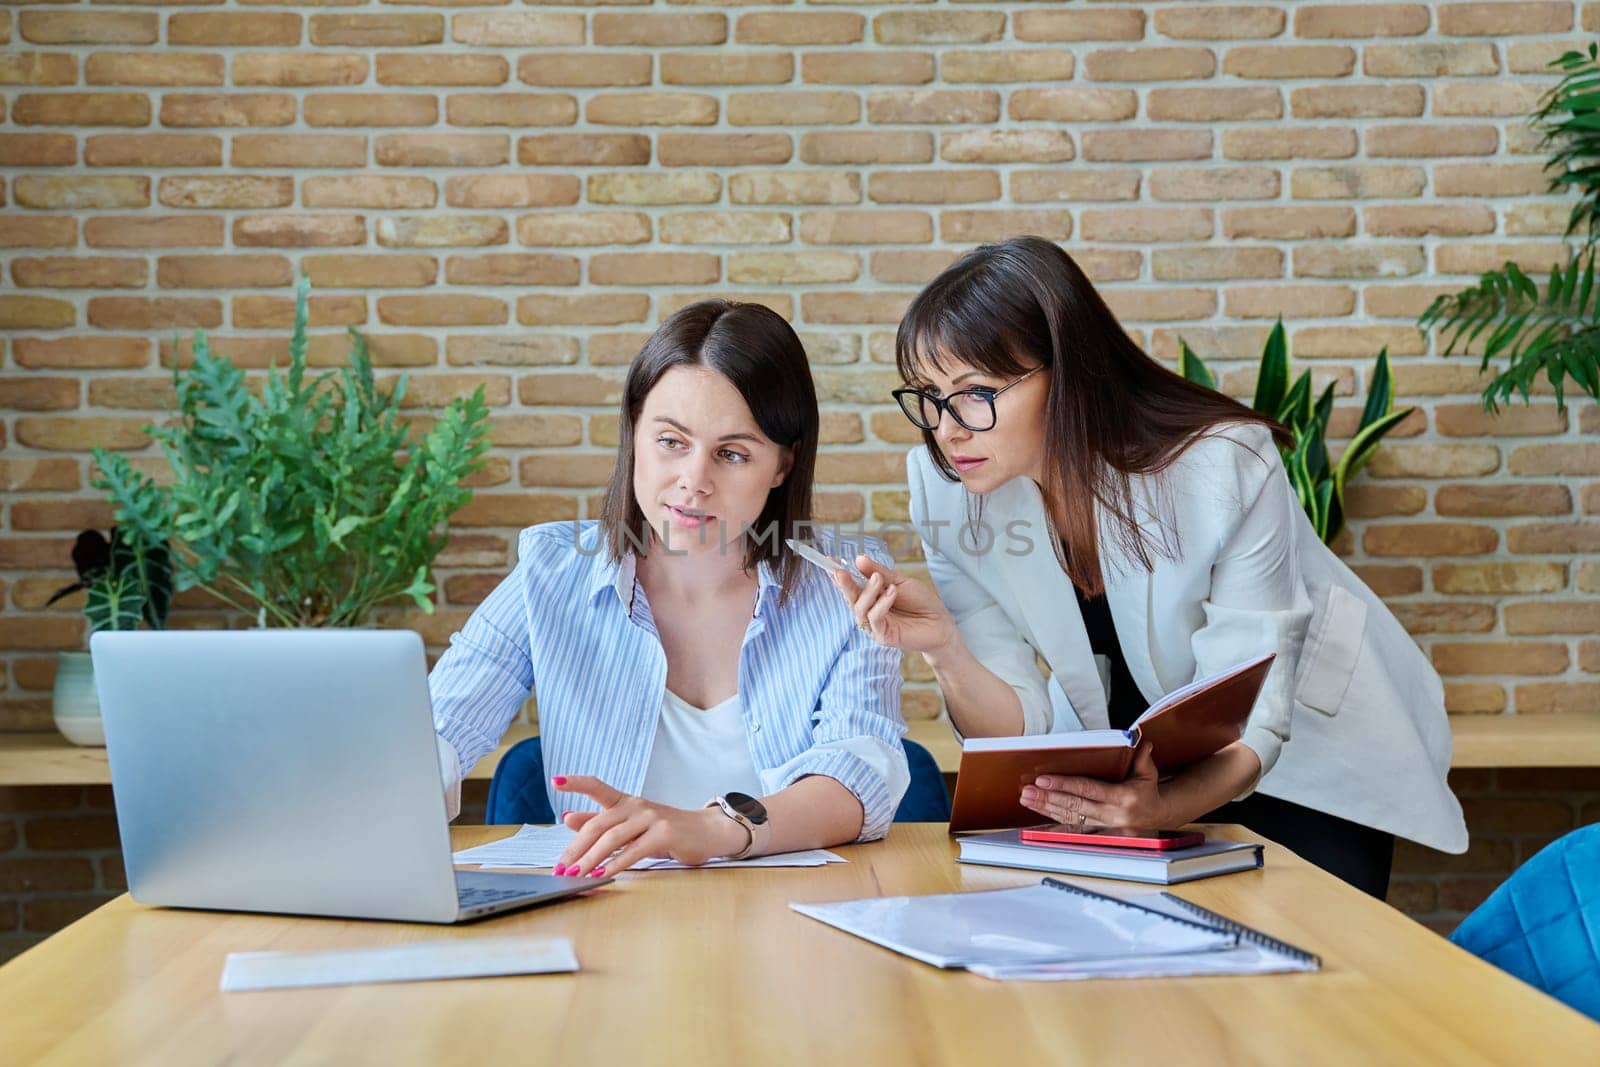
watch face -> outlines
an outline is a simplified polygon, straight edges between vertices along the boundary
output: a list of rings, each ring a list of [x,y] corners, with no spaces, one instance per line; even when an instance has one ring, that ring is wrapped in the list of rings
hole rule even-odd
[[[767,812],[763,804],[755,798],[739,792],[730,792],[724,795],[727,802],[737,811],[754,824],[759,825],[765,824],[768,817]]]

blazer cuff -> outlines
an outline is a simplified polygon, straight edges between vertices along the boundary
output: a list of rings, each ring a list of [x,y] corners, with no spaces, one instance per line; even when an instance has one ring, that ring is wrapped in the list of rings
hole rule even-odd
[[[1283,742],[1278,735],[1263,727],[1255,725],[1247,725],[1240,742],[1255,752],[1261,764],[1261,771],[1255,780],[1242,792],[1232,799],[1236,801],[1245,799],[1254,792],[1262,780],[1275,764],[1281,751]]]
[[[436,734],[437,747],[446,808],[447,820],[454,820],[460,813],[461,772],[459,758],[453,746],[441,736]]]

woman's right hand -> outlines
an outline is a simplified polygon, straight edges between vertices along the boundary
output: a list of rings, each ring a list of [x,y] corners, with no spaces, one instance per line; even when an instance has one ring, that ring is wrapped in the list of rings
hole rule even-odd
[[[909,652],[934,652],[948,647],[959,638],[955,621],[933,587],[927,582],[908,576],[865,555],[857,555],[854,565],[867,580],[864,586],[845,571],[832,571],[832,580],[851,607],[856,623],[880,643]]]

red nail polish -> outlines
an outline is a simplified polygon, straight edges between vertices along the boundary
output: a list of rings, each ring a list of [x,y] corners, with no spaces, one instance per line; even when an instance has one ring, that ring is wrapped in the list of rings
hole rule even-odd
[[[554,868],[553,873],[558,876],[564,876],[567,870],[567,866],[563,864],[557,864]]]
[[[604,875],[605,871],[605,866],[598,866],[591,873],[591,877],[599,877]]]
[[[551,780],[558,786],[564,786],[567,782],[567,778],[564,776],[556,776]]]

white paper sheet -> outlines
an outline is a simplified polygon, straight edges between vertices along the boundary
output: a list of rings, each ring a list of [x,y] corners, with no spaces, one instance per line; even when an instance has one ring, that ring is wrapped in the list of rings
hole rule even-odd
[[[221,976],[220,989],[230,992],[286,988],[577,971],[579,967],[570,938],[505,937],[501,938],[468,938],[365,949],[316,952],[230,952]]]
[[[562,825],[546,826],[526,825],[509,838],[455,852],[453,861],[458,864],[477,864],[487,867],[509,869],[550,869],[575,837],[575,832]],[[811,867],[847,862],[830,851],[817,849],[755,857],[743,860],[714,860],[699,866],[703,868],[748,867]],[[636,870],[699,869],[664,858],[642,860],[632,867]]]

